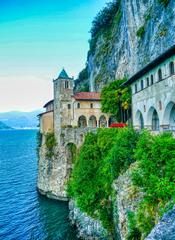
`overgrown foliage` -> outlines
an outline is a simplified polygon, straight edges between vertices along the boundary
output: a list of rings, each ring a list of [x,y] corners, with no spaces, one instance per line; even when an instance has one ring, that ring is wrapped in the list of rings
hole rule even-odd
[[[114,179],[118,176],[120,172],[124,171],[127,165],[128,167],[132,161],[130,155],[133,156],[133,150],[137,136],[133,129],[100,129],[97,134],[89,133],[86,137],[85,141],[80,151],[78,158],[74,167],[73,173],[69,183],[68,190],[69,196],[74,198],[78,206],[81,210],[85,212],[93,218],[100,219],[103,225],[109,232],[113,232],[113,220],[112,216],[113,212],[113,206],[111,198],[113,190],[112,189],[112,183]],[[123,157],[124,153],[128,154],[128,158],[124,164]],[[118,145],[120,145],[121,149],[120,153],[118,153]],[[118,168],[114,167],[114,165],[118,165]]]
[[[113,1],[106,4],[106,7],[105,7],[99,12],[95,18],[92,23],[92,27],[90,33],[91,31],[92,38],[96,36],[97,32],[98,33],[105,28],[107,28],[111,25],[114,18],[116,14],[119,7],[119,1],[117,0],[113,0]]]
[[[171,0],[157,0],[166,7],[170,1]]]
[[[79,73],[78,78],[75,82],[75,90],[79,92],[89,92],[89,80],[88,82],[89,76],[88,67],[86,64],[86,67]]]
[[[169,134],[165,134],[154,136],[147,132],[143,132],[140,137],[136,148],[135,155],[135,159],[139,162],[139,167],[134,171],[133,176],[133,180],[135,185],[141,188],[145,195],[144,200],[142,201],[136,214],[136,219],[137,225],[144,238],[146,237],[153,227],[158,221],[163,214],[167,209],[172,207],[172,205],[175,201],[175,139]]]
[[[54,149],[57,144],[56,141],[54,134],[55,133],[51,133],[50,132],[46,133],[45,138],[46,152],[46,156],[49,160],[50,159],[54,156]]]
[[[124,80],[117,80],[111,83],[103,88],[101,94],[101,108],[102,112],[106,113],[110,113],[114,115],[118,120],[119,121],[126,121],[129,117],[130,107],[131,109],[131,91],[129,87],[127,87],[121,86],[122,83],[126,81],[126,79],[122,79]],[[127,115],[126,117],[124,119],[124,115]]]
[[[136,33],[137,37],[142,38],[145,32],[145,26],[141,26],[137,31]]]
[[[36,143],[37,145],[36,149],[38,157],[39,157],[39,153],[42,142],[42,135],[40,131],[38,131],[36,137]]]

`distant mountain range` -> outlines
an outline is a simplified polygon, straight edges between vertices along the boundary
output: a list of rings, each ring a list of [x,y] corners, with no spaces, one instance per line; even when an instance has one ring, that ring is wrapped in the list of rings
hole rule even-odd
[[[37,127],[39,123],[37,115],[41,113],[43,111],[41,110],[35,110],[37,111],[29,112],[22,112],[14,111],[10,112],[0,113],[0,123],[6,125],[7,127],[14,128],[35,128]]]
[[[4,130],[13,129],[2,122],[0,120],[0,130]]]

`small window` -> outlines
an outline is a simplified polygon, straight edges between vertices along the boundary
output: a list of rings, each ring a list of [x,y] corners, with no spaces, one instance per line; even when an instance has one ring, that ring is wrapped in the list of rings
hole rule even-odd
[[[170,62],[169,66],[170,74],[170,75],[174,75],[175,71],[174,66],[174,62]]]
[[[135,93],[137,93],[137,84],[135,84]]]
[[[142,91],[144,87],[144,83],[142,79],[141,81],[141,89]]]
[[[147,87],[149,87],[149,78],[147,78]]]
[[[154,83],[154,78],[152,74],[151,76],[151,85],[155,84]]]
[[[78,103],[77,106],[77,108],[80,108],[80,103]]]
[[[71,109],[71,104],[68,104],[68,109]]]
[[[158,71],[158,81],[161,81],[162,79],[162,70],[160,68]]]
[[[65,81],[65,89],[68,89],[69,87],[69,82],[67,81]]]
[[[93,103],[92,104],[91,102],[90,107],[93,108]]]

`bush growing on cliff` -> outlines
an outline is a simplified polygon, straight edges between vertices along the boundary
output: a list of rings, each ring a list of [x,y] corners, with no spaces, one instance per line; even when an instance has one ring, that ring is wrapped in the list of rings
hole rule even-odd
[[[119,2],[118,0],[114,0],[111,2],[107,3],[106,7],[105,7],[99,12],[95,18],[92,23],[92,27],[90,32],[91,32],[92,37],[93,37],[98,33],[102,30],[101,29],[107,28],[111,25],[114,18],[118,10],[119,6]]]
[[[126,171],[133,162],[135,162],[134,154],[134,150],[136,146],[138,140],[139,134],[135,132],[135,130],[131,128],[125,128],[118,132],[118,133],[115,140],[115,143],[111,151],[110,157],[111,167],[113,178],[114,179],[116,179],[121,173]]]
[[[136,140],[136,133],[131,129],[101,129],[95,134],[91,133],[87,135],[84,143],[81,149],[80,148],[80,153],[75,164],[73,172],[72,177],[69,183],[68,190],[69,195],[75,199],[78,206],[81,210],[85,212],[92,217],[101,220],[103,226],[111,232],[113,231],[113,219],[112,221],[113,207],[112,201],[111,199],[113,190],[112,189],[112,184],[114,180],[123,169],[124,171],[128,165],[132,162],[133,150]],[[126,164],[122,158],[126,152],[127,154],[128,160]],[[119,153],[116,152],[122,147]],[[115,164],[118,164],[118,168],[116,168]],[[117,147],[118,144],[121,147]],[[112,155],[112,161],[110,160]]]
[[[157,222],[163,214],[163,213],[167,211],[167,206],[172,206],[171,202],[175,202],[175,150],[175,139],[169,134],[164,134],[156,136],[153,136],[147,132],[142,133],[137,145],[135,153],[135,157],[139,164],[139,167],[135,170],[133,174],[133,178],[134,184],[138,186],[142,189],[145,194],[144,199],[140,205],[138,211],[136,215],[137,224],[139,229],[142,233],[143,237],[147,236],[153,227]]]
[[[170,1],[171,0],[157,0],[166,7]]]
[[[55,133],[47,133],[45,136],[46,153],[46,157],[50,159],[51,158],[54,156],[54,148],[56,145],[57,144],[56,141],[54,134]]]

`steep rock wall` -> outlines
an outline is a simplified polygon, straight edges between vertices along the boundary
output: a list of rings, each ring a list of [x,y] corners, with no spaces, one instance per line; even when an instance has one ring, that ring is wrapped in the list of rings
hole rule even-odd
[[[89,83],[91,91],[97,90],[98,91],[107,83],[115,79],[123,78],[125,76],[130,77],[169,48],[175,44],[175,0],[170,0],[168,5],[166,7],[157,0],[120,0],[120,9],[115,18],[112,27],[106,31],[99,34],[95,48],[95,51],[90,51],[88,55],[88,67],[90,75]],[[137,33],[139,29],[141,33]]]
[[[138,165],[134,164],[130,166],[130,167],[124,174],[120,175],[118,179],[113,183],[113,186],[115,190],[115,194],[116,198],[114,202],[114,219],[116,230],[116,234],[119,238],[117,239],[126,240],[130,230],[129,227],[129,213],[133,213],[134,214],[138,208],[140,202],[143,198],[143,194],[137,187],[133,186],[131,176],[133,169],[137,167],[137,166]]]

